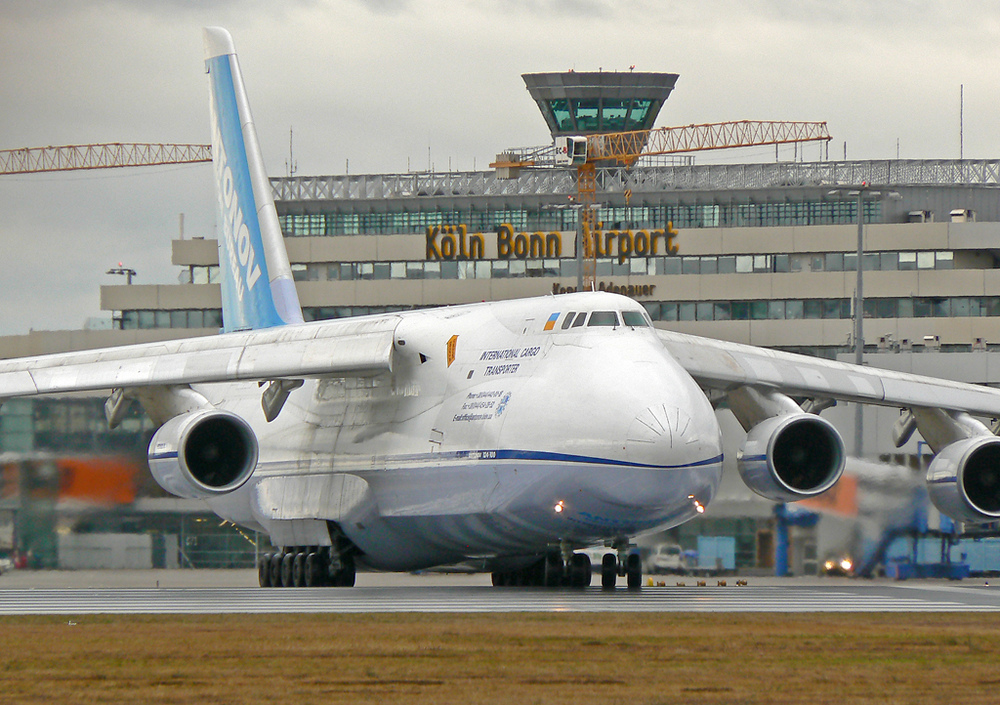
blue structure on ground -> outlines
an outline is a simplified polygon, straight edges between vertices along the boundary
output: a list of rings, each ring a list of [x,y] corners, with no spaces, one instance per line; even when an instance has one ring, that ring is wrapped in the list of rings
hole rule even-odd
[[[733,536],[699,536],[697,543],[697,570],[714,573],[730,572],[735,571],[736,566],[735,562],[736,540]]]
[[[939,529],[929,529],[926,512],[923,508],[915,511],[908,525],[889,528],[858,568],[855,575],[872,578],[881,564],[887,577],[902,580],[913,578],[941,578],[959,580],[972,576],[985,576],[1000,575],[1000,535],[995,525],[978,527],[975,533],[960,534],[956,525],[946,516],[941,516]]]
[[[815,527],[820,518],[820,514],[804,509],[784,504],[776,504],[774,510],[776,521],[775,576],[786,577],[790,575],[789,564],[789,528],[793,526],[808,528]]]

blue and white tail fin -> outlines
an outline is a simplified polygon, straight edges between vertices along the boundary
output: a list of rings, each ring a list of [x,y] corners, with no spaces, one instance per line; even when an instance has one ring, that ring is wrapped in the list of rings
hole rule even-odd
[[[204,28],[206,70],[209,74],[213,161],[222,230],[219,237],[224,331],[265,328],[303,321],[301,310],[274,205],[232,37],[225,28]]]

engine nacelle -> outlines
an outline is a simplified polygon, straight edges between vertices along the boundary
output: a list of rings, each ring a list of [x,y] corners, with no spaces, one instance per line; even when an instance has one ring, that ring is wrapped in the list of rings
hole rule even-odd
[[[939,452],[929,466],[927,476],[928,493],[935,506],[944,514],[958,521],[978,523],[986,523],[1000,520],[1000,438],[993,436],[976,436],[952,443]]]
[[[158,429],[151,440],[148,452],[148,461],[153,477],[162,488],[174,495],[187,498],[205,498],[230,492],[243,485],[255,469],[258,458],[258,441],[248,423],[233,413],[212,409],[206,409],[187,413],[173,418]]]
[[[802,413],[770,417],[752,428],[737,456],[737,466],[744,481],[750,489],[764,497],[779,502],[796,501],[819,495],[832,487],[840,477],[845,467],[846,457],[844,443],[839,433],[831,423],[814,414]]]

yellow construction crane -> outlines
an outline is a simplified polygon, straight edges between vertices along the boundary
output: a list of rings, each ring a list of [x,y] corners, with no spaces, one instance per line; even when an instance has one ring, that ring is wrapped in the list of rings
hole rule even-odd
[[[832,139],[824,122],[752,121],[738,121],[660,128],[651,130],[590,135],[586,137],[587,161],[592,163],[604,160],[613,160],[630,167],[639,157],[756,146],[776,145],[815,141],[828,141]]]
[[[104,143],[100,144],[76,145],[8,150],[0,150],[0,175],[24,174],[61,171],[211,162],[211,145],[183,144]]]
[[[660,128],[639,131],[556,137],[553,157],[549,160],[545,149],[523,154],[512,151],[499,156],[491,166],[513,177],[519,169],[545,165],[577,167],[577,192],[580,214],[581,238],[583,242],[583,288],[588,291],[594,287],[596,271],[596,250],[592,234],[595,230],[596,166],[614,164],[632,167],[640,157],[667,155],[700,151],[832,140],[825,122],[751,121],[746,120]]]

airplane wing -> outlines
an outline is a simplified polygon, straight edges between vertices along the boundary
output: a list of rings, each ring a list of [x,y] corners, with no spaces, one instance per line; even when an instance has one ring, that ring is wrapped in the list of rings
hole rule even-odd
[[[399,318],[394,316],[381,316],[283,327],[162,342],[0,361],[0,399],[53,393],[250,380],[270,380],[373,375],[392,368],[393,334]]]
[[[657,329],[658,336],[670,353],[703,388],[727,391],[743,386],[778,390],[787,395],[858,402],[885,406],[933,408],[967,412],[974,415],[1000,417],[1000,389],[850,364]]]

